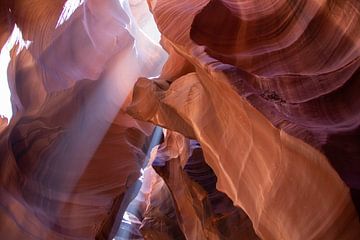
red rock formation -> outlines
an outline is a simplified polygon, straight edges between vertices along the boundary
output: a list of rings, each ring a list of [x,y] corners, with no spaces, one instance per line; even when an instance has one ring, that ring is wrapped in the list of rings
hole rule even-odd
[[[360,5],[358,1],[296,1],[292,3],[285,1],[271,1],[267,4],[260,5],[255,2],[211,1],[194,19],[190,28],[190,36],[198,45],[202,45],[207,55],[219,61],[216,65],[227,75],[228,80],[242,96],[260,111],[276,126],[314,146],[323,152],[348,186],[359,191],[360,156],[359,139],[359,102],[354,97],[360,89],[359,70],[360,62],[359,58],[360,20]],[[360,204],[360,199],[355,200]]]
[[[8,38],[9,37],[14,26],[14,24],[13,20],[9,17],[10,15],[10,8],[11,2],[2,0],[1,2],[0,0],[0,49],[2,49]]]
[[[192,181],[182,169],[181,164],[181,156],[185,155],[181,153],[185,151],[184,147],[186,147],[184,139],[177,139],[176,133],[168,132],[164,146],[164,147],[159,148],[157,156],[152,165],[155,170],[162,178],[168,187],[174,200],[174,204],[176,209],[178,220],[183,233],[187,239],[221,239],[218,231],[214,223],[210,208],[210,204],[207,198],[206,192],[196,183]]]
[[[149,1],[162,36],[162,43],[170,54],[164,73],[155,84],[145,79],[139,80],[135,88],[133,105],[129,110],[135,117],[149,121],[198,139],[203,148],[206,161],[213,169],[218,178],[218,188],[223,191],[239,206],[243,208],[253,222],[257,233],[264,239],[358,239],[358,217],[355,211],[347,188],[322,154],[281,130],[273,128],[270,122],[323,151],[328,143],[333,145],[325,152],[333,164],[337,151],[347,154],[353,163],[343,161],[334,166],[345,180],[352,173],[355,180],[359,167],[347,168],[356,165],[358,113],[357,100],[345,105],[357,90],[358,35],[359,7],[357,2],[319,1],[296,1],[292,5],[286,1],[268,1],[260,5],[256,2],[222,1]],[[325,138],[340,134],[339,140],[345,138],[349,147],[336,143],[336,139],[327,142]],[[345,181],[355,188],[356,181]],[[189,74],[190,66],[197,72]],[[249,101],[256,109],[249,105],[245,100]],[[171,68],[171,65],[184,67]],[[326,223],[321,216],[326,216]],[[316,30],[321,26],[323,31]],[[327,43],[320,46],[321,41]],[[175,52],[175,58],[170,55]],[[348,173],[342,171],[348,168]]]
[[[0,116],[0,134],[2,131],[3,130],[7,127],[8,123],[8,119],[6,117]]]
[[[253,228],[252,223],[246,214],[241,209],[234,206],[233,203],[226,194],[217,190],[216,187],[217,178],[213,171],[206,163],[200,146],[197,142],[192,140],[190,144],[192,151],[191,155],[186,164],[184,170],[189,177],[195,182],[199,184],[207,193],[207,196],[210,203],[211,211],[214,217],[213,220],[218,230],[221,234],[221,239],[258,239]]]
[[[233,200],[234,204],[244,209],[252,221],[258,235],[265,239],[303,239],[312,238],[335,239],[352,239],[360,235],[358,218],[351,200],[348,189],[331,167],[324,156],[308,145],[272,127],[268,120],[247,103],[229,86],[225,85],[224,77],[221,73],[211,72],[205,73],[200,70],[199,75],[195,73],[189,74],[174,81],[167,91],[162,90],[153,82],[142,79],[137,82],[134,92],[134,103],[129,109],[133,116],[151,121],[177,131],[187,133],[189,128],[193,129],[196,137],[201,143],[207,163],[211,166],[218,178],[217,188],[225,193]],[[199,76],[210,82],[206,85],[212,89],[207,92],[200,83]],[[330,221],[323,222],[324,215]],[[312,209],[307,212],[303,209]],[[229,98],[224,98],[224,94]],[[173,114],[176,110],[177,115]]]
[[[216,184],[216,178],[212,171],[203,161],[201,166],[202,154],[197,151],[199,148],[193,143],[189,145],[190,142],[176,132],[167,132],[165,142],[160,146],[155,159],[152,165],[155,170],[162,178],[170,190],[175,206],[179,224],[186,239],[237,239],[241,238],[250,239],[258,239],[253,230],[252,225],[248,218],[245,214],[234,207],[232,202],[226,195],[216,191],[214,184]],[[195,162],[196,168],[193,167]],[[189,155],[191,156],[188,161]]]
[[[148,183],[151,183],[151,188],[149,194],[149,198],[140,229],[143,236],[145,240],[176,239],[186,239],[178,224],[177,218],[174,206],[173,199],[170,194],[169,190],[161,177],[155,173],[155,171],[150,167],[147,171],[148,174],[151,174]]]
[[[62,24],[58,18],[65,16],[64,0],[0,0],[0,45],[1,49],[16,24],[31,44],[27,49],[17,43],[12,50],[8,74],[14,116],[9,123],[0,117],[0,239],[110,239],[123,230],[129,238],[164,239],[338,239],[360,239],[359,218],[354,206],[360,206],[359,101],[355,98],[359,88],[359,38],[360,4],[355,0],[344,1],[324,0],[298,1],[172,0],[146,0],[162,35],[161,43],[170,56],[162,69],[166,54],[143,34],[151,34],[150,16],[144,1],[87,0]],[[158,175],[148,166],[145,171],[146,182],[139,187],[140,168],[144,166],[153,125],[135,120],[125,110],[134,117],[168,129],[164,142],[153,150],[152,160]],[[128,225],[120,225],[125,209],[130,219]],[[135,81],[141,76],[133,90],[133,98],[128,97]],[[162,67],[161,75],[154,80],[147,79],[159,74]]]
[[[345,182],[354,189],[359,189],[358,183],[359,169],[359,133],[359,103],[353,97],[359,89],[358,73],[359,61],[359,1],[297,1],[290,3],[286,1],[264,1],[260,4],[255,1],[251,2],[218,0],[209,1],[203,0],[195,4],[191,1],[151,1],[154,14],[164,39],[163,45],[170,52],[185,52],[200,61],[203,67],[220,70],[227,75],[227,81],[233,85],[236,90],[261,112],[277,127],[321,150],[327,157]],[[175,18],[168,17],[181,9],[187,9]],[[181,64],[178,60],[168,62],[166,66]],[[172,70],[175,76],[180,76],[179,72]],[[164,78],[169,79],[168,73]]]

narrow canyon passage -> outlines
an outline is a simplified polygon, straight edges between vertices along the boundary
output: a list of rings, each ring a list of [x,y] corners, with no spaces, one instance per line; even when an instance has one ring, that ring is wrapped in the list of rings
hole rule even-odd
[[[360,239],[360,101],[357,97],[360,87],[359,73],[360,55],[360,3],[355,0],[344,1],[324,0],[263,0],[259,1],[221,0],[0,0],[0,239],[50,240],[105,239],[118,240],[141,239],[183,239],[192,240],[215,239],[233,240],[244,239],[287,240],[322,239]]]

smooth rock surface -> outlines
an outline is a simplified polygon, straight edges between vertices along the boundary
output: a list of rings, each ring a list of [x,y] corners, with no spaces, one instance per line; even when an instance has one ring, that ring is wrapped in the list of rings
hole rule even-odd
[[[13,115],[9,120],[0,115],[0,239],[170,239],[222,239],[226,240],[249,239],[283,240],[326,239],[360,239],[359,213],[360,209],[360,102],[357,97],[359,90],[360,3],[356,0],[341,1],[327,0],[274,0],[252,1],[224,0],[55,0],[0,0],[0,49],[19,28],[22,36],[18,36],[10,52],[11,61],[7,69]],[[163,127],[164,136],[156,136],[156,125]]]

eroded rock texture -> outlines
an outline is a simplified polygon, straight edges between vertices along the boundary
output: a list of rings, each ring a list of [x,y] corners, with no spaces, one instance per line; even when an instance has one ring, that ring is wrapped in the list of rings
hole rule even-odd
[[[356,207],[360,208],[360,180],[359,89],[359,63],[360,5],[358,1],[312,0],[282,0],[246,1],[224,0],[68,0],[0,0],[0,45],[1,49],[15,28],[19,28],[25,41],[18,41],[11,50],[8,78],[14,115],[10,121],[0,116],[0,239],[186,239],[190,240],[215,239],[285,239],[360,239],[359,217]],[[168,54],[154,43],[159,36],[154,33],[151,12],[161,33],[161,44]],[[157,139],[154,133],[155,125],[164,127],[164,136]]]
[[[152,165],[155,170],[161,177],[168,187],[174,200],[178,221],[183,232],[187,239],[258,239],[252,227],[251,222],[245,213],[233,206],[233,202],[224,194],[216,190],[216,177],[210,167],[204,161],[200,146],[197,142],[188,140],[175,132],[167,132],[165,142],[161,145],[157,153],[155,160]]]
[[[357,163],[359,159],[356,129],[358,125],[358,103],[353,97],[359,81],[356,72],[358,68],[358,35],[359,7],[357,2],[323,1],[265,1],[261,3],[254,1],[160,1],[148,1],[162,35],[162,45],[171,54],[157,83],[141,78],[135,86],[133,104],[128,111],[135,117],[149,121],[179,132],[200,142],[207,162],[218,177],[217,187],[226,194],[249,215],[259,236],[266,239],[355,239],[359,237],[359,222],[348,188],[339,176],[351,187],[356,189]],[[327,150],[329,144],[335,145],[336,135],[343,136],[337,139],[343,143]],[[348,147],[343,147],[345,134]]]

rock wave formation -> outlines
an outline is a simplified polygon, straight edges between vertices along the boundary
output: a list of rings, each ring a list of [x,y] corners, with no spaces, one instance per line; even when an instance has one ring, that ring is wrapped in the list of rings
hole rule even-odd
[[[168,239],[229,239],[303,240],[308,239],[360,239],[360,131],[359,82],[360,3],[355,0],[344,1],[328,0],[293,1],[277,0],[250,1],[220,0],[84,0],[53,1],[43,0],[2,0],[0,6],[0,46],[3,50],[17,28],[21,33],[9,53],[11,58],[7,71],[13,114],[11,120],[0,116],[0,239],[145,239],[149,240]],[[158,37],[152,17],[161,35],[161,47],[156,43]]]

